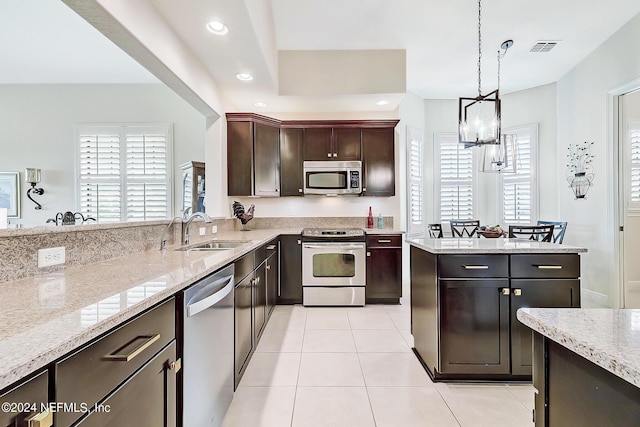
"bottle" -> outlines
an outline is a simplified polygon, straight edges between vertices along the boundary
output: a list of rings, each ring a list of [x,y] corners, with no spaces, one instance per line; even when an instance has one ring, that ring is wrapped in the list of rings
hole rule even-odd
[[[367,228],[372,228],[374,227],[374,223],[373,218],[371,205],[369,208],[369,212],[367,220]]]
[[[384,221],[383,217],[381,213],[379,213],[377,221],[377,225],[378,229],[383,229],[384,227]]]

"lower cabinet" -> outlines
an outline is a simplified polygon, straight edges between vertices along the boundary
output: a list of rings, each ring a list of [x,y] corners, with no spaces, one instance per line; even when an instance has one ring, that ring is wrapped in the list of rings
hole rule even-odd
[[[234,389],[236,388],[249,361],[250,356],[253,350],[253,323],[252,312],[253,290],[253,274],[249,274],[243,278],[237,279],[234,291],[235,305],[234,309],[235,315],[235,357],[234,370],[235,374]]]
[[[30,379],[24,381],[4,393],[0,394],[0,402],[8,407],[3,406],[0,412],[0,426],[29,426],[29,420],[38,420],[41,422],[40,426],[45,427],[52,426],[53,420],[52,412],[47,408],[48,396],[48,371],[44,371]]]
[[[265,270],[266,268],[266,311],[265,315],[268,318],[277,304],[277,296],[279,281],[279,242],[275,240],[266,245],[267,255]]]
[[[277,297],[277,304],[302,304],[302,298],[303,294],[302,285],[302,256],[301,235],[280,235],[280,256],[279,261],[280,265],[279,272],[280,276]]]
[[[366,303],[398,303],[402,294],[402,235],[369,235],[366,239],[367,254],[366,265],[366,286],[365,291]]]

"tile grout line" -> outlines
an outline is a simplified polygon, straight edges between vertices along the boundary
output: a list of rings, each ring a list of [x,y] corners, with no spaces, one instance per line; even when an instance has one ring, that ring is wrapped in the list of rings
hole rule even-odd
[[[291,420],[290,426],[293,427],[295,408],[297,397],[298,387],[302,362],[303,349],[306,333],[306,324],[308,315],[308,311],[305,309],[304,313],[303,332],[302,340],[300,348],[300,355],[298,367],[298,371],[296,379],[296,383],[295,387],[293,403],[292,407]]]
[[[347,316],[349,322],[351,334],[354,341],[354,345],[356,349],[356,356],[358,360],[358,363],[363,380],[365,390],[367,397],[368,402],[374,425],[376,427],[377,425],[375,414],[369,393],[367,382],[362,365],[360,357],[360,352],[357,347],[354,334],[353,333],[353,328],[351,328],[351,322],[348,315]]]

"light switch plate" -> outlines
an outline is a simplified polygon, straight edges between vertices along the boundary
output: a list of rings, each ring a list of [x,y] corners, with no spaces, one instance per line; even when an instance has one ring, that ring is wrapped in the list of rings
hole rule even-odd
[[[218,232],[217,226],[215,225],[211,227],[211,231],[213,235],[214,234]]]
[[[61,247],[57,247],[38,249],[37,255],[38,263],[38,268],[41,268],[49,266],[57,265],[65,263],[65,246]]]
[[[199,234],[200,236],[204,236],[206,233],[206,228],[204,227],[200,227],[199,230]]]

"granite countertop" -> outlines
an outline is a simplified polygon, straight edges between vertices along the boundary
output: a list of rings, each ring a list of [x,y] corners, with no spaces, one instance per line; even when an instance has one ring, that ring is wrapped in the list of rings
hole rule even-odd
[[[586,248],[577,247],[561,244],[534,241],[522,239],[504,238],[448,238],[434,239],[421,237],[419,238],[407,238],[409,244],[434,254],[448,254],[503,253],[507,254],[518,253],[574,253],[587,252]]]
[[[517,311],[517,318],[525,325],[621,378],[640,388],[640,310],[626,309],[584,309],[522,308]]]
[[[111,259],[90,265],[70,267],[60,271],[7,282],[0,284],[0,300],[2,304],[0,315],[0,389],[5,387],[66,354],[190,285],[196,281],[224,266],[281,234],[298,234],[301,230],[265,229],[246,232],[238,231],[219,233],[216,240],[247,240],[246,244],[233,249],[221,251],[176,251],[177,246],[169,246],[166,251],[155,250]]]

